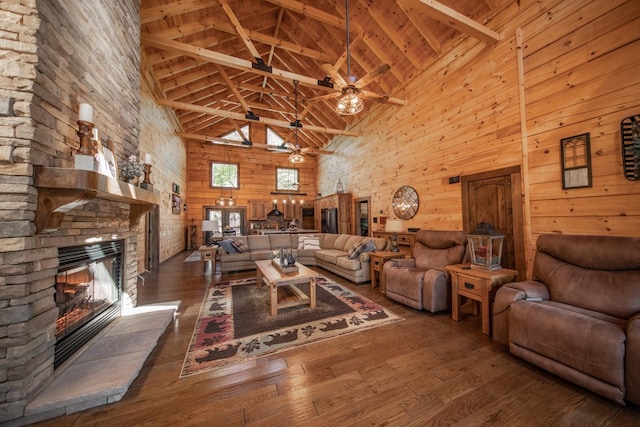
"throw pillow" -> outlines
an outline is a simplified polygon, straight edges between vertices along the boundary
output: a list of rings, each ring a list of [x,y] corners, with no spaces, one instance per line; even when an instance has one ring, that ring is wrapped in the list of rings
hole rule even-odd
[[[242,253],[247,252],[249,251],[249,247],[245,241],[240,239],[237,239],[232,242],[232,246],[239,252]]]
[[[298,249],[304,249],[304,246],[307,239],[313,239],[314,237],[310,235],[298,235]]]
[[[318,250],[320,249],[319,238],[315,237],[305,239],[303,249],[308,250]]]
[[[366,244],[365,242],[361,242],[354,244],[348,251],[349,258],[353,260],[358,258],[360,254],[364,251]]]
[[[376,250],[376,248],[375,244],[372,239],[369,239],[365,241],[365,249],[364,247],[363,253],[370,252],[372,252]]]
[[[236,248],[233,245],[233,239],[225,239],[227,240],[223,240],[219,241],[220,246],[222,246],[226,251],[229,254],[238,252]]]

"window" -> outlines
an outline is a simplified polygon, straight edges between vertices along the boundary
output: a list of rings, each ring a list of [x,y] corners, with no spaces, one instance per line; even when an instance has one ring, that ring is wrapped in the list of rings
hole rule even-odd
[[[245,137],[243,139],[243,137],[238,131],[234,131],[224,135],[221,137],[224,139],[236,141],[244,142],[245,138],[249,139],[249,126],[248,124],[241,127],[240,130]]]
[[[232,188],[239,188],[238,168],[237,164],[222,163],[216,162],[211,162],[211,187]]]
[[[276,168],[276,189],[283,191],[297,191],[299,187],[298,169],[292,168]]]
[[[267,143],[267,145],[272,146],[275,148],[280,148],[284,146],[285,142],[284,138],[272,129],[268,127],[266,127]]]

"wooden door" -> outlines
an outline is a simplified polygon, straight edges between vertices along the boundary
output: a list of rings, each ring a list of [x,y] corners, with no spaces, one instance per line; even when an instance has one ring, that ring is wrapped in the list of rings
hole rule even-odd
[[[519,167],[516,167],[462,177],[463,219],[464,232],[470,233],[474,231],[480,223],[490,223],[497,232],[505,236],[501,263],[503,267],[517,270],[519,278],[524,278],[526,273],[526,267],[524,255],[524,239],[521,184]]]

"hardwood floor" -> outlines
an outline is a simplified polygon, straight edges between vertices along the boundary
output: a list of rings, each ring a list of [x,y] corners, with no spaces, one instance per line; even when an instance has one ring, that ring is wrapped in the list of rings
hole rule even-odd
[[[120,402],[48,421],[39,425],[58,426],[204,425],[209,426],[359,426],[370,425],[403,426],[449,425],[470,426],[502,425],[517,426],[640,426],[640,407],[633,405],[623,407],[582,389],[510,355],[506,349],[481,333],[480,319],[467,314],[457,323],[452,321],[449,313],[434,315],[413,310],[393,302],[367,285],[356,286],[322,269],[317,269],[328,277],[347,285],[405,318],[401,322],[276,354],[221,372],[204,373],[183,379],[178,378],[208,280],[203,274],[201,262],[184,262],[186,251],[163,263],[157,272],[150,273],[139,290],[139,303],[143,304],[180,299],[182,303],[177,317],[164,334],[136,380]],[[221,275],[220,281],[253,276],[254,272]]]

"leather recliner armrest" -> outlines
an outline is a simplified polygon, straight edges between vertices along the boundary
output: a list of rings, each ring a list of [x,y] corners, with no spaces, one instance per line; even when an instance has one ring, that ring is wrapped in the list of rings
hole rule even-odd
[[[513,302],[521,300],[549,300],[549,293],[547,288],[543,283],[536,281],[522,281],[504,284],[497,292],[493,304],[492,322],[493,324],[493,339],[505,345],[509,345],[509,307]]]
[[[625,373],[626,399],[640,406],[640,371],[637,366],[640,366],[640,313],[632,317],[627,323],[626,338]]]
[[[398,259],[393,259],[389,260],[384,264],[384,268],[411,268],[415,267],[415,259],[413,258],[396,258]]]

